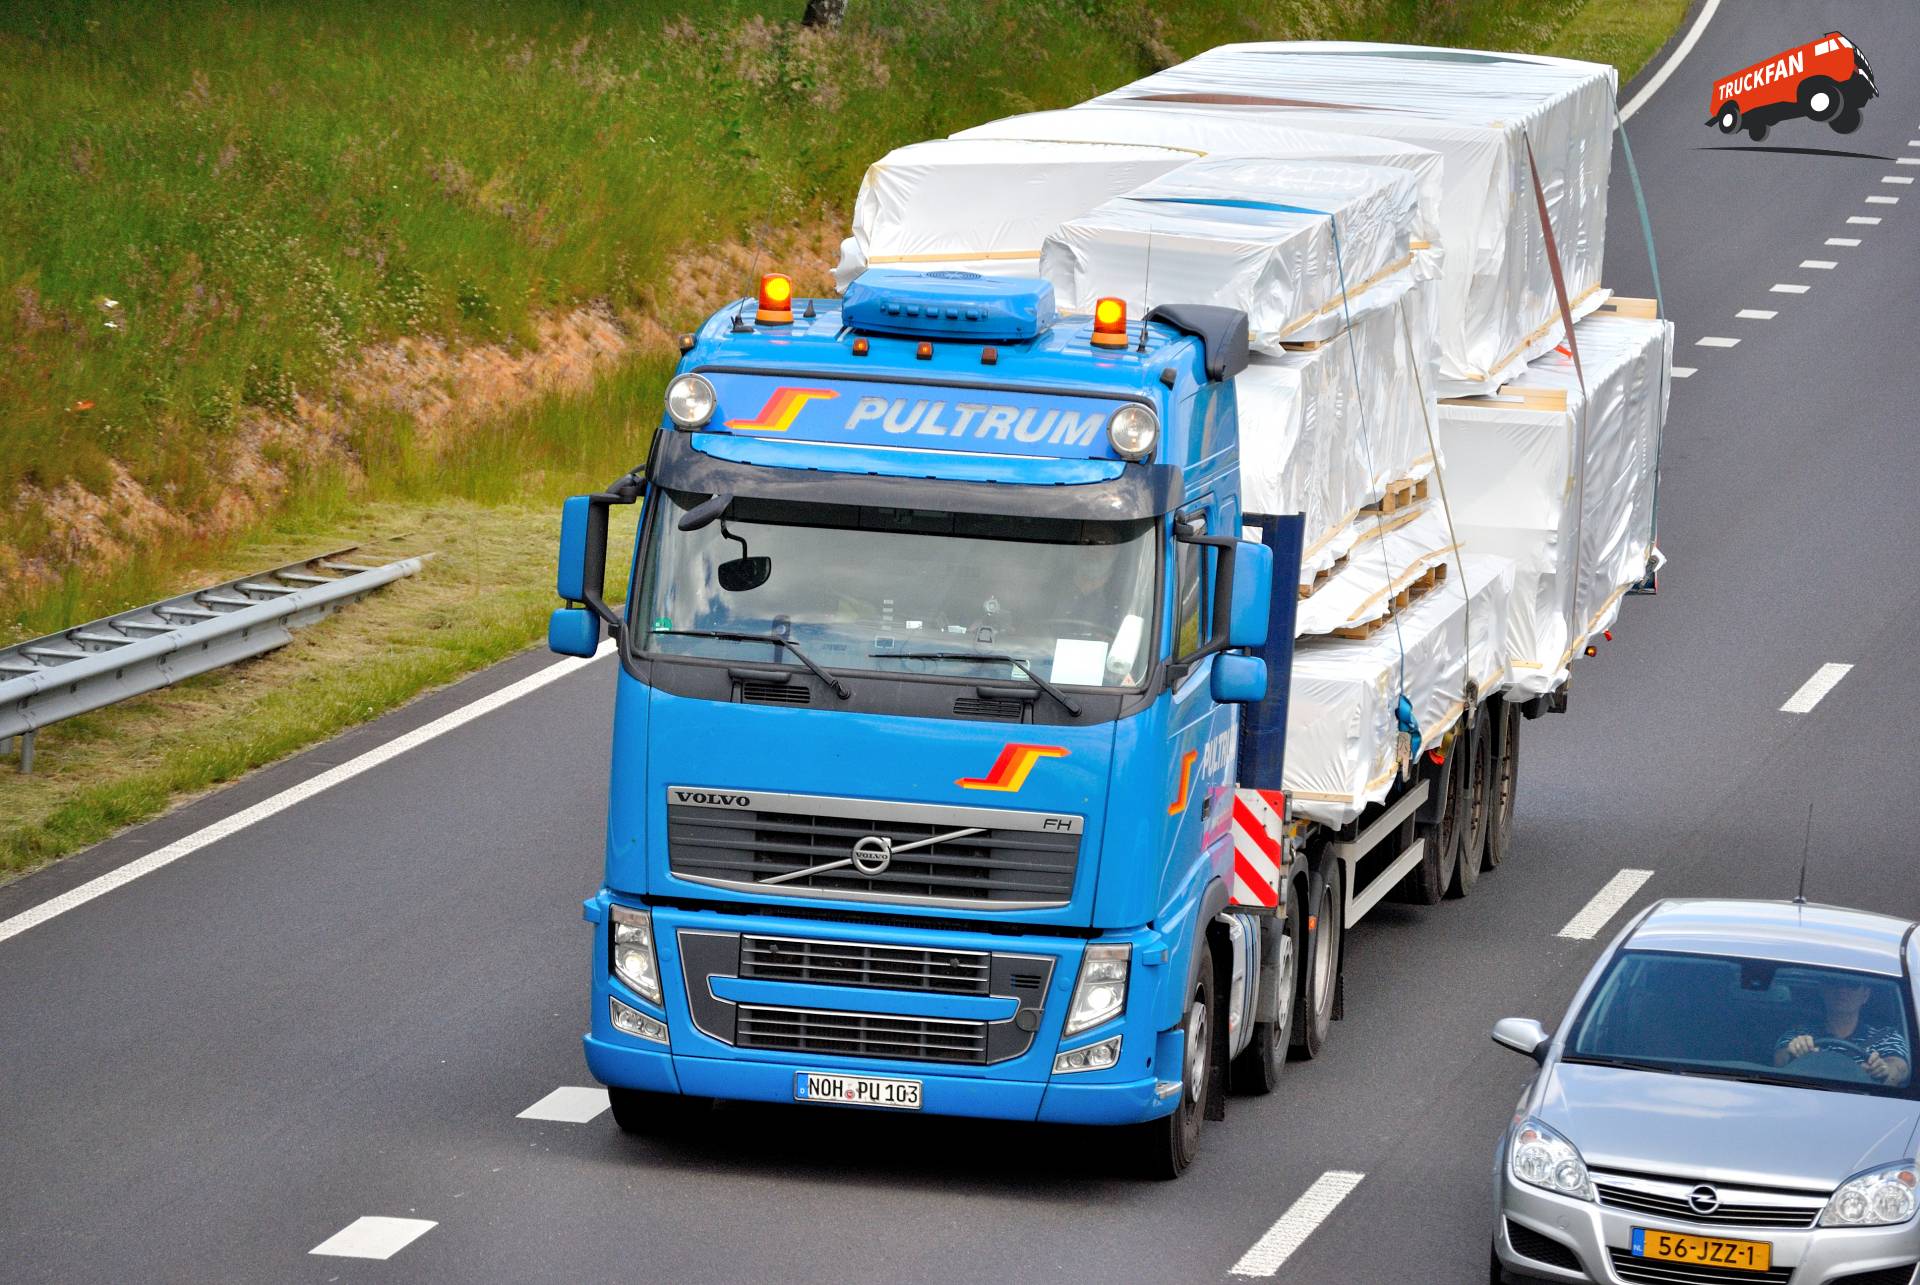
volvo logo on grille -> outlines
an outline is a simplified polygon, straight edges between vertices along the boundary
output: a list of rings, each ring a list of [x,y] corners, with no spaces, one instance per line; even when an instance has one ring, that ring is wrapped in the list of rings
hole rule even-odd
[[[1688,1204],[1694,1212],[1704,1215],[1713,1214],[1720,1206],[1720,1198],[1716,1189],[1708,1185],[1701,1185],[1692,1190],[1687,1197]]]
[[[885,872],[889,866],[893,856],[893,842],[889,837],[870,835],[857,840],[853,846],[852,864],[862,875],[875,876]]]
[[[747,809],[753,806],[752,795],[675,787],[671,787],[669,792],[673,802],[678,804],[739,809]]]

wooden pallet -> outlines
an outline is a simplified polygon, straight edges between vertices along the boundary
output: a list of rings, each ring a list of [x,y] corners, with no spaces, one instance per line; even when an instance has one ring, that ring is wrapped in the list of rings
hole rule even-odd
[[[1418,480],[1401,480],[1389,484],[1383,497],[1373,504],[1363,507],[1360,512],[1366,515],[1388,515],[1402,511],[1429,497],[1429,479],[1423,478]]]
[[[1351,555],[1345,554],[1336,559],[1329,567],[1317,573],[1311,583],[1300,585],[1298,589],[1298,597],[1304,600],[1323,587],[1333,578],[1345,570]]]
[[[1392,622],[1394,616],[1430,594],[1447,580],[1448,566],[1440,562],[1413,579],[1394,594],[1389,611],[1380,617],[1360,624],[1333,630],[1332,636],[1345,639],[1364,639],[1372,637]]]

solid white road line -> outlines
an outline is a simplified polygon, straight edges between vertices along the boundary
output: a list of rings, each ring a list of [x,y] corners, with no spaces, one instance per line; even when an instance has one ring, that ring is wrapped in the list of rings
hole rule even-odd
[[[1364,1173],[1334,1170],[1323,1173],[1237,1262],[1230,1270],[1235,1277],[1271,1278],[1313,1232],[1365,1178]]]
[[[1771,292],[1796,295],[1807,293],[1811,287],[1803,284],[1777,283],[1770,287]]]
[[[1673,378],[1682,379],[1688,378],[1696,373],[1697,368],[1681,366],[1673,366],[1670,372]]]
[[[1591,940],[1612,919],[1653,875],[1654,871],[1638,869],[1621,869],[1556,935],[1564,939]]]
[[[1880,181],[1884,184],[1903,185],[1911,185],[1916,181],[1912,176],[1896,175],[1888,175],[1882,177]]]
[[[1774,310],[1752,309],[1742,309],[1735,314],[1738,319],[1759,320],[1767,320],[1774,319],[1779,314]]]
[[[1804,269],[1831,270],[1837,267],[1837,261],[1828,260],[1808,259],[1801,262],[1799,266]]]
[[[1878,217],[1860,216],[1850,216],[1846,221],[1851,225],[1856,225],[1875,226],[1881,223],[1882,219]]]
[[[0,943],[210,845],[231,836],[567,676],[612,651],[613,643],[608,639],[593,658],[571,658],[560,661],[296,785],[1,922]]]
[[[1870,195],[1865,198],[1865,203],[1883,205],[1893,205],[1898,204],[1900,198],[1892,196],[1876,195]]]
[[[579,1124],[590,1122],[609,1108],[609,1095],[605,1087],[591,1087],[563,1086],[554,1090],[518,1114],[515,1118]]]
[[[1708,0],[1695,22],[1673,53],[1653,76],[1620,111],[1622,121],[1630,118],[1666,81],[1691,52],[1719,7],[1720,0]]]
[[[1826,663],[1819,668],[1780,708],[1781,712],[1800,713],[1810,713],[1825,696],[1843,679],[1853,666],[1845,663]]]
[[[379,1260],[386,1260],[438,1224],[434,1221],[415,1219],[364,1215],[311,1250],[309,1254]]]
[[[1861,243],[1860,238],[1829,238],[1825,240],[1825,245],[1841,247],[1858,247]]]
[[[1736,346],[1740,343],[1740,339],[1736,338],[1713,336],[1703,336],[1696,341],[1697,346],[1716,348],[1731,348]]]

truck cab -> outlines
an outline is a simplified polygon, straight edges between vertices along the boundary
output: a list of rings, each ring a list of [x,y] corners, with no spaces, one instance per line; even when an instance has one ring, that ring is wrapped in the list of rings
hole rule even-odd
[[[1277,787],[1288,652],[1293,577],[1239,507],[1234,374],[1247,363],[1245,315],[1222,308],[1163,308],[1131,322],[1120,300],[1102,299],[1091,317],[1061,318],[1044,280],[871,269],[839,300],[798,301],[779,274],[687,336],[647,464],[602,493],[568,501],[551,647],[589,656],[608,633],[618,658],[604,886],[584,907],[594,929],[589,1063],[623,1128],[647,1132],[684,1119],[691,1099],[739,1099],[921,1110],[954,1115],[1136,1126],[1150,1167],[1176,1175],[1191,1157],[1202,1115],[1219,1110],[1226,1059],[1275,1053],[1271,996],[1265,1046],[1250,1053],[1260,955],[1234,914],[1234,790],[1242,774],[1242,709],[1267,711],[1266,773]],[[604,597],[608,509],[644,505],[623,607]]]

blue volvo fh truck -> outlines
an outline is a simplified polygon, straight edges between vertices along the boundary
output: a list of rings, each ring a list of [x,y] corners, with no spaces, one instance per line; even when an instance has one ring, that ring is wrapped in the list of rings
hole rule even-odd
[[[1473,780],[1423,755],[1386,802],[1337,833],[1288,820],[1281,786],[1300,531],[1297,518],[1241,512],[1233,376],[1248,362],[1245,315],[1219,307],[1162,307],[1136,320],[1114,299],[1082,318],[1061,318],[1042,280],[871,270],[839,300],[799,301],[779,274],[687,336],[646,466],[565,506],[552,649],[583,656],[609,643],[619,658],[603,889],[584,906],[593,931],[593,998],[585,1055],[624,1130],[666,1130],[713,1098],[1128,1126],[1146,1170],[1175,1177],[1192,1161],[1203,1119],[1223,1117],[1229,1090],[1270,1090],[1289,1053],[1316,1054],[1336,1013],[1344,928],[1387,893],[1445,886],[1437,855],[1476,809],[1498,808],[1497,771]],[[609,605],[605,571],[610,509],[643,506],[623,607]]]

